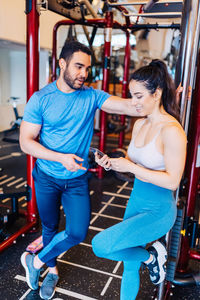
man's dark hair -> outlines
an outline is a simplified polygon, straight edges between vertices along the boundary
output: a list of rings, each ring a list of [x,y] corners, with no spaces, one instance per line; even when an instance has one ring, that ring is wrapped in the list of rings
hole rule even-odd
[[[61,51],[59,58],[60,59],[62,58],[69,62],[69,61],[74,53],[79,51],[85,53],[89,55],[91,55],[91,50],[86,46],[77,41],[66,41]]]

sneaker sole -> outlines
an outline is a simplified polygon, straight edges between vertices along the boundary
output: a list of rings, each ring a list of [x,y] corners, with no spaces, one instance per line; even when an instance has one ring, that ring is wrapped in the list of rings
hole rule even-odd
[[[28,286],[33,290],[37,290],[33,288],[29,280],[29,275],[30,273],[27,266],[26,261],[26,256],[30,253],[28,252],[24,252],[21,257],[21,262],[23,267],[24,267],[26,274],[26,279]]]
[[[54,291],[50,297],[48,298],[44,298],[41,293],[41,289],[39,292],[40,298],[43,299],[48,300],[53,298],[51,297],[53,297],[55,293],[55,288]]]
[[[160,278],[158,282],[157,282],[153,284],[157,285],[164,281],[166,273],[164,269],[164,264],[166,263],[167,259],[166,260],[167,254],[166,248],[158,241],[156,242],[152,245],[156,250],[158,254],[158,259],[157,257],[159,267],[160,269]]]

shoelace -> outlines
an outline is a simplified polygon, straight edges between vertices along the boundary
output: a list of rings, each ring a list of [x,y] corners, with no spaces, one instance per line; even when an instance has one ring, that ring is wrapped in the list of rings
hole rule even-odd
[[[151,275],[152,273],[152,275],[156,273],[159,273],[158,266],[154,265],[148,265],[148,268]]]
[[[45,281],[45,285],[48,286],[50,286],[55,285],[56,281],[57,281],[54,277],[53,275],[52,277],[51,273],[49,276],[48,274]]]
[[[155,255],[154,257],[154,261],[148,264],[147,266],[149,270],[150,276],[153,277],[157,277],[159,273],[159,268],[156,258],[155,260]]]

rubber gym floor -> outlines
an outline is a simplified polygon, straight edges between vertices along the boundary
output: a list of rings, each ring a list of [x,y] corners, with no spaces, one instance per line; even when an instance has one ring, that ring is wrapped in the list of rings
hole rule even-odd
[[[133,185],[133,183],[126,180],[117,178],[112,172],[107,172],[102,180],[98,179],[95,174],[89,173],[89,180],[92,209],[91,220],[86,240],[82,243],[72,248],[58,258],[58,264],[60,275],[60,279],[53,299],[56,300],[120,300],[120,285],[123,268],[123,263],[99,258],[94,255],[91,245],[91,240],[98,232],[111,226],[122,220],[127,202]],[[36,233],[28,233],[21,237],[11,246],[0,254],[0,300],[20,300],[24,299],[35,300],[40,299],[38,291],[32,291],[26,283],[24,270],[20,262],[20,256],[25,250],[28,244],[41,235],[41,226]],[[4,169],[0,173],[0,187],[3,193],[17,193],[25,191],[26,179],[26,155],[21,152],[18,143],[3,142],[1,136],[0,147],[0,167]],[[200,299],[200,286],[195,286],[185,287],[175,286],[172,290],[171,300],[195,300]],[[4,199],[1,199],[0,211],[1,225],[1,234],[7,236],[21,227],[25,221],[23,217],[18,219],[8,228],[4,228],[2,233],[2,219],[11,204],[10,198],[5,195]],[[141,285],[137,300],[151,300],[155,292],[155,286],[151,284],[147,270],[141,270]],[[24,195],[18,198],[19,205],[19,209],[26,209],[27,203]],[[115,138],[110,138],[107,145],[113,149],[117,147],[117,142]],[[200,268],[198,263],[190,262],[192,270],[197,272]],[[64,228],[65,218],[61,208],[61,216],[60,229]],[[41,283],[47,271],[45,267],[40,278]],[[95,146],[97,141],[94,139],[91,145]]]

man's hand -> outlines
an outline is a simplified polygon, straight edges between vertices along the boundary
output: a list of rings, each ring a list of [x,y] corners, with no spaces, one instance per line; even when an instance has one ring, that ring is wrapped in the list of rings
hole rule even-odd
[[[72,172],[75,172],[80,169],[82,170],[86,170],[86,168],[82,166],[82,163],[80,163],[80,164],[75,161],[83,162],[84,160],[76,155],[74,154],[62,154],[60,161],[64,167],[68,170]]]

